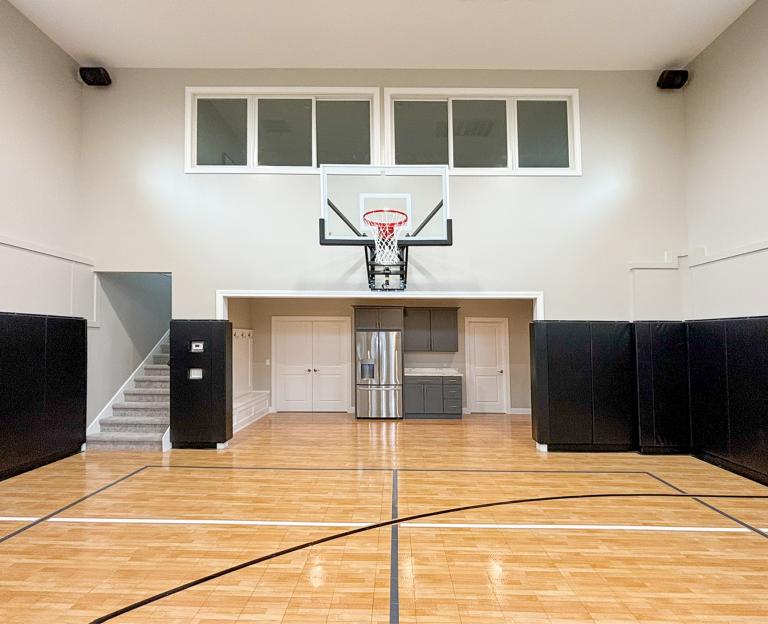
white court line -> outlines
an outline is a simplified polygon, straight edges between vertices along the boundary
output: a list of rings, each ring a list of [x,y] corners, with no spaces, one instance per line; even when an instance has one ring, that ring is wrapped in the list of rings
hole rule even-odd
[[[656,525],[610,525],[588,524],[497,524],[475,523],[432,523],[406,522],[400,526],[409,528],[495,530],[549,530],[604,531],[629,531],[739,533],[751,531],[744,527],[719,527]],[[125,518],[60,517],[51,517],[45,522],[64,523],[168,525],[209,525],[234,526],[355,528],[367,526],[372,523],[354,522],[325,522],[303,521],[203,519]],[[39,519],[35,517],[0,516],[0,522],[32,522]],[[768,527],[759,530],[768,533]]]

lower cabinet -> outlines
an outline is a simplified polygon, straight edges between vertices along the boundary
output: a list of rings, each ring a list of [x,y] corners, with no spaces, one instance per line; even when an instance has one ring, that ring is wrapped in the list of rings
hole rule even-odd
[[[404,409],[406,418],[461,418],[462,408],[461,377],[419,376],[406,376],[404,387]]]

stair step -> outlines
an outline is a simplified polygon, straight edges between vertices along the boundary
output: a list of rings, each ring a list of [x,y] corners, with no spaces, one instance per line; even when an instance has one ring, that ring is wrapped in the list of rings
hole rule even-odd
[[[133,389],[124,390],[124,398],[126,402],[167,402],[170,398],[170,393],[169,389],[163,388],[137,388]]]
[[[169,360],[169,354],[157,354],[153,356],[153,363],[157,365],[163,364],[167,365]]]
[[[129,451],[162,451],[162,442],[163,432],[135,432],[109,431],[92,434],[87,436],[86,445],[86,451],[116,451],[120,450]]]
[[[170,354],[170,347],[169,343],[165,343],[161,345],[161,353],[166,354]]]
[[[102,418],[99,424],[102,432],[123,432],[146,433],[164,433],[170,424],[170,419],[166,416],[147,416],[143,415],[117,416],[112,416]]]
[[[170,389],[170,380],[168,377],[154,376],[136,376],[134,379],[136,389]]]
[[[166,402],[127,401],[129,402],[115,403],[112,408],[114,416],[129,416],[133,415],[154,416],[169,416],[170,412],[170,404]]]
[[[144,376],[163,377],[170,377],[170,367],[166,364],[149,364],[144,367]]]

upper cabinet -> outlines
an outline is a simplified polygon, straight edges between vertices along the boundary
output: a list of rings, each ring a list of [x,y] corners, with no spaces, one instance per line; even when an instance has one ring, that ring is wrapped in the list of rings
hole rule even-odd
[[[355,330],[403,330],[403,317],[404,313],[402,307],[359,307],[355,309]]]
[[[405,308],[404,325],[404,352],[458,352],[458,310],[454,308],[410,308]]]

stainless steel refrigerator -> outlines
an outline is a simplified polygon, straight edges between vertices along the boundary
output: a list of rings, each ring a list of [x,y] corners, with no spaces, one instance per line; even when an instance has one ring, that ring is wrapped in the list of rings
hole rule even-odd
[[[356,418],[397,419],[403,417],[403,386],[402,331],[356,331]]]

